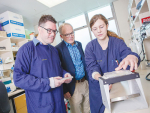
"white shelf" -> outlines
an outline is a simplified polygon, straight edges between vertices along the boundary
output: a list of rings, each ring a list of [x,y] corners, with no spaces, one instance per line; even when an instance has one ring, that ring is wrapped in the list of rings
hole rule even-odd
[[[10,39],[8,37],[4,37],[0,36],[0,42],[1,40]]]
[[[12,50],[10,50],[0,50],[0,52],[8,52]]]
[[[5,69],[0,71],[7,72],[12,69]]]
[[[5,61],[5,60],[8,56],[9,57],[12,59],[12,62],[8,63],[7,64],[3,63],[0,68],[0,70],[4,70],[2,71],[6,70],[10,70],[11,68],[14,64],[14,57],[16,57],[15,54],[16,56],[15,52],[16,54],[18,50],[12,50],[11,43],[16,43],[17,48],[18,47],[22,47],[21,46],[28,42],[28,39],[24,38],[12,37],[0,37],[0,47],[4,47],[7,49],[1,49],[0,52],[0,56],[4,63]]]
[[[129,17],[127,18],[130,18],[131,13],[131,9],[135,7],[136,7],[135,0],[131,0],[131,4],[130,2],[128,6],[130,6],[128,10],[129,10]]]
[[[18,40],[22,39],[26,39],[26,38],[14,37],[8,37],[11,39],[20,39]]]
[[[18,47],[20,47],[29,41],[25,38],[11,38],[10,41],[11,39],[11,43],[16,43],[17,48]]]
[[[150,5],[147,4],[150,3],[150,1],[148,0],[143,0],[143,4],[140,9],[136,11],[135,9],[136,7],[137,2],[136,4],[135,1],[138,2],[141,0],[133,0],[132,3],[133,1],[131,8],[130,8],[133,12],[137,12],[135,14],[137,15],[131,15],[136,17],[135,18],[132,24],[131,21],[129,21],[130,19],[131,14],[129,12],[129,16],[128,20],[130,24],[131,25],[130,30],[130,32],[133,28],[133,26],[136,28],[141,26],[142,25],[141,21],[141,17],[142,18],[149,16],[150,16],[150,11],[149,10],[150,8],[149,7]]]

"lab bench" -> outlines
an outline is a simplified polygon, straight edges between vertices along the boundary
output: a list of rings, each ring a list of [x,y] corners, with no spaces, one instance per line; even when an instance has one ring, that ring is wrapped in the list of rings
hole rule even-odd
[[[27,113],[27,109],[26,100],[25,91],[22,89],[18,89],[12,92],[8,93],[8,96],[10,101],[11,109],[10,113]]]

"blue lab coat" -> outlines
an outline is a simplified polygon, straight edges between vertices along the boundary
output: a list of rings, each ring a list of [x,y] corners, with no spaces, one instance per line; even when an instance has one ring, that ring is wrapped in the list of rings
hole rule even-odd
[[[113,37],[109,37],[109,39],[108,46],[106,50],[102,50],[101,46],[100,45],[97,40],[98,39],[95,39],[88,43],[85,50],[85,60],[87,67],[87,69],[89,77],[89,89],[90,103],[91,113],[103,113],[105,109],[105,107],[102,102],[101,92],[100,90],[99,81],[93,79],[92,77],[92,73],[96,71],[97,72],[98,72],[103,76],[104,73],[107,72],[115,71],[115,68],[118,67],[116,60],[118,60],[120,63],[127,55],[131,54],[137,56],[139,60],[138,59],[138,64],[140,63],[140,59],[138,55],[137,54],[132,52],[130,48],[127,47],[123,40]],[[128,68],[129,70],[129,65]]]
[[[63,77],[66,72],[61,68],[59,56],[57,51],[53,46],[49,45],[43,45],[39,43],[40,42],[35,43],[31,41],[22,46],[19,50],[17,54],[14,71],[14,82],[16,86],[21,88],[25,90],[26,98],[28,113],[66,113],[64,101],[63,91],[63,87],[62,86],[55,88],[51,88],[50,86],[50,82],[49,78],[52,77],[59,76]]]

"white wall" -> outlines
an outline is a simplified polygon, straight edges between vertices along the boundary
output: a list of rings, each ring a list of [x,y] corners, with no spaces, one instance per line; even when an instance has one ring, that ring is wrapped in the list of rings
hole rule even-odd
[[[32,23],[30,23],[32,22],[28,20],[24,17],[23,16],[24,28],[32,32],[34,32],[34,27]]]
[[[35,24],[34,29],[35,34],[38,34],[38,25],[36,25]]]
[[[128,15],[129,17],[128,10],[128,6],[129,0],[118,0],[114,2],[113,3],[114,7],[118,23],[120,32],[122,39],[123,37],[125,41],[127,45],[128,47],[131,40],[130,29],[128,21]]]

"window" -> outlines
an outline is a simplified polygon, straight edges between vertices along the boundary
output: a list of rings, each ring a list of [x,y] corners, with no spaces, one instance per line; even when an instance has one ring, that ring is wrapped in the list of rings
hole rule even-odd
[[[107,5],[109,6],[106,6],[102,8],[97,9],[93,11],[88,12],[88,15],[89,23],[91,19],[94,15],[98,14],[102,14],[108,19],[109,25],[108,30],[115,32],[117,34],[118,34],[117,27],[115,21],[115,19],[113,15],[111,5]],[[91,33],[92,39],[95,39],[96,38],[92,32]]]
[[[73,29],[74,29],[87,25],[86,23],[85,16],[84,14],[67,20],[65,20],[66,23],[70,23],[73,27]]]
[[[75,32],[75,40],[81,42],[82,44],[83,50],[85,50],[85,48],[87,44],[87,43],[91,41],[91,39],[95,39],[95,37],[93,33],[91,32],[89,24],[90,19],[96,14],[102,14],[108,19],[109,25],[108,30],[110,30],[116,33],[117,35],[118,33],[116,23],[114,15],[114,12],[112,11],[113,7],[113,5],[107,5],[107,6],[100,8],[98,8],[98,9],[87,12],[84,13],[84,14],[77,16],[73,18],[67,19],[65,21],[66,23],[70,23],[72,25]]]
[[[108,30],[115,32],[117,34],[118,34],[116,24],[114,19],[109,21],[109,25]]]
[[[113,16],[111,9],[111,6],[109,4],[108,6],[101,8],[98,9],[93,11],[88,12],[89,21],[90,21],[92,17],[96,14],[103,14],[108,20],[108,18],[112,18]]]
[[[84,51],[85,49],[85,48],[89,41],[90,43],[91,40],[88,28],[83,28],[83,29],[75,31],[75,40],[81,42],[82,43],[82,47]]]

